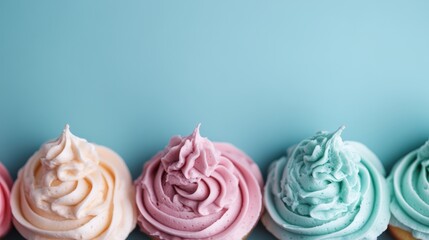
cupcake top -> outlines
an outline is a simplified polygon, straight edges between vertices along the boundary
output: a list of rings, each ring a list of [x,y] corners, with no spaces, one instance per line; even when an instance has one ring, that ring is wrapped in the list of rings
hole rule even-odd
[[[266,208],[262,221],[266,228],[279,239],[374,239],[382,233],[387,227],[390,216],[388,207],[389,193],[384,176],[384,170],[378,158],[365,146],[356,142],[343,142],[340,136],[344,128],[342,127],[334,133],[319,132],[314,136],[304,140],[294,147],[288,150],[288,155],[281,158],[270,166],[269,173],[264,191],[264,201]]]
[[[241,239],[248,234],[257,222],[262,208],[262,198],[261,194],[262,178],[260,171],[248,156],[230,144],[222,143],[214,143],[199,135],[199,125],[190,136],[184,137],[177,136],[172,138],[166,148],[157,154],[145,164],[142,175],[136,180],[137,190],[136,200],[140,215],[138,221],[142,231],[158,239]]]
[[[12,186],[13,182],[7,170],[3,165],[4,164],[0,163],[0,238],[6,234],[10,228],[11,224],[11,213],[9,200],[10,194],[10,190]]]
[[[388,178],[388,183],[392,193],[390,208],[392,215],[390,224],[408,231],[417,239],[429,239],[429,182],[428,178],[429,174],[429,141],[418,149],[411,152],[401,159],[393,168]]]
[[[125,239],[135,226],[136,222],[134,191],[130,174],[124,162],[118,155],[108,148],[89,143],[84,139],[78,138],[71,133],[68,124],[58,139],[44,144],[28,161],[19,172],[18,178],[12,189],[11,204],[15,227],[26,239]]]

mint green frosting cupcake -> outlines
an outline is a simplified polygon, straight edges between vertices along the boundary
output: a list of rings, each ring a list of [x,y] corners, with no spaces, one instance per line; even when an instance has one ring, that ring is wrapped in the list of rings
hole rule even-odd
[[[342,127],[334,133],[319,132],[314,136],[303,141],[288,150],[288,154],[271,164],[264,192],[264,200],[266,211],[262,219],[263,224],[273,235],[280,239],[375,239],[386,229],[389,222],[390,214],[388,203],[390,194],[384,177],[385,172],[381,163],[374,153],[362,144],[355,142],[343,142],[340,135],[344,128]]]
[[[417,239],[429,239],[429,140],[425,144],[418,149],[411,152],[401,159],[393,168],[391,173],[388,178],[388,183],[392,193],[390,208],[392,215],[390,223],[392,225],[400,228],[409,232]]]

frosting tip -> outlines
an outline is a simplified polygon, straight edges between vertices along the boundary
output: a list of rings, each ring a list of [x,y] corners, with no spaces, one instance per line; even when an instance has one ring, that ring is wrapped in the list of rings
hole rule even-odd
[[[200,137],[201,137],[200,135],[200,131],[201,123],[198,123],[196,127],[193,132],[192,136],[193,138]]]
[[[334,136],[340,136],[344,130],[345,129],[345,125],[343,125],[339,127],[337,131],[334,132]]]
[[[63,133],[63,134],[67,134],[71,133],[70,130],[70,125],[68,123],[64,126]]]

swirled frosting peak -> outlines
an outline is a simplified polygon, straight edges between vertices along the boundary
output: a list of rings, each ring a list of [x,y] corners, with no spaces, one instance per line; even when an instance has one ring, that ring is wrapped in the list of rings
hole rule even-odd
[[[356,209],[361,197],[359,192],[361,187],[359,180],[357,163],[361,160],[356,154],[346,149],[340,137],[343,128],[340,128],[337,132],[330,134],[326,132],[319,132],[314,137],[304,141],[299,144],[288,162],[286,168],[290,169],[290,172],[284,176],[284,184],[281,191],[283,201],[293,212],[316,219],[325,221],[334,219]]]
[[[230,144],[222,143],[214,143],[199,135],[199,125],[189,137],[173,137],[167,147],[146,163],[141,176],[136,181],[137,189],[136,200],[140,215],[138,219],[141,230],[156,238],[163,239],[240,239],[249,233],[258,220],[262,207],[261,185],[260,181],[262,177],[257,167],[248,156]]]
[[[392,197],[390,205],[392,216],[390,224],[410,232],[417,239],[429,239],[429,159],[429,140],[425,144],[418,149],[411,152],[401,159],[393,168],[391,173],[388,178],[389,185],[392,192]]]
[[[69,125],[66,125],[60,137],[54,141],[46,143],[43,147],[44,156],[41,159],[41,164],[45,167],[45,171],[54,171],[59,181],[75,181],[83,178],[98,168],[99,158],[94,145],[89,143],[84,139],[75,136],[70,132]]]
[[[264,225],[277,237],[281,239],[355,239],[375,238],[386,229],[389,218],[389,210],[381,204],[389,195],[384,186],[386,181],[382,175],[381,164],[374,154],[361,144],[353,142],[343,142],[340,136],[345,127],[341,127],[335,133],[319,132],[314,136],[304,140],[289,150],[289,154],[275,162],[270,167],[264,197],[267,211],[263,218]]]
[[[134,210],[134,191],[130,174],[124,162],[118,155],[108,148],[90,143],[73,135],[67,125],[58,139],[44,144],[28,161],[18,174],[18,178],[12,190],[11,200],[12,213],[14,217],[14,224],[18,231],[27,239],[125,239],[134,227],[136,222],[136,216]]]
[[[201,137],[199,131],[200,125],[198,125],[193,134],[185,138],[182,138],[178,136],[173,137],[167,147],[165,155],[161,159],[162,164],[167,174],[167,181],[178,181],[182,183],[188,182],[191,183],[199,181],[202,177],[210,177],[211,175],[218,165],[221,154],[215,148],[214,144],[206,138]]]

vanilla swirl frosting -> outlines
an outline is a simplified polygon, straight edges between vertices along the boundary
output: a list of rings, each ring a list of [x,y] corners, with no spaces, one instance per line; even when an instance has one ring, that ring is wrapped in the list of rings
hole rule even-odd
[[[368,149],[363,145],[356,142],[343,142],[340,136],[344,126],[334,133],[319,132],[314,136],[304,140],[296,146],[288,150],[288,156],[283,157],[270,166],[269,173],[265,188],[264,196],[266,212],[262,219],[263,223],[270,232],[280,239],[376,239],[387,227],[390,215],[389,210],[385,203],[389,198],[389,193],[383,175],[384,171],[378,158]]]
[[[71,133],[67,124],[62,134],[57,140],[46,143],[30,158],[24,167],[20,170],[18,178],[12,190],[12,213],[14,217],[14,224],[18,231],[27,239],[125,239],[135,226],[136,222],[134,195],[134,191],[130,174],[124,162],[118,155],[108,148],[89,143],[84,139],[78,138]]]
[[[11,224],[11,216],[12,216],[10,208],[10,188],[12,187],[13,181],[5,167],[0,162],[0,238],[6,234],[10,228]]]
[[[138,219],[141,229],[148,234],[160,239],[240,239],[247,235],[258,221],[262,206],[262,196],[261,191],[262,177],[258,168],[246,155],[232,145],[224,143],[213,143],[206,138],[199,136],[199,125],[189,137],[173,137],[167,147],[146,163],[142,174],[136,182],[137,188],[137,204],[140,214]]]
[[[390,224],[401,228],[412,233],[413,236],[417,239],[429,239],[429,140],[425,144],[418,149],[411,152],[399,161],[393,168],[391,173],[388,178],[388,182],[392,193],[390,208],[392,215]]]

